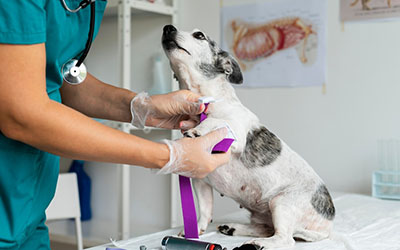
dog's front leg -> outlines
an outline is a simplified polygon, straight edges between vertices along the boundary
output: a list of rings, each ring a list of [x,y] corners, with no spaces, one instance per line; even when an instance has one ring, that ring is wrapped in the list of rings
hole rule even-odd
[[[194,128],[187,130],[189,131],[184,132],[184,136],[193,138],[205,135],[210,132],[220,127],[222,127],[226,125],[227,123],[224,121],[219,119],[213,118],[208,118],[202,122],[197,126]]]
[[[193,179],[193,184],[196,194],[198,202],[199,209],[198,211],[199,215],[198,226],[199,230],[199,234],[201,234],[205,232],[209,223],[210,223],[212,219],[213,201],[213,191],[212,187],[201,179]]]

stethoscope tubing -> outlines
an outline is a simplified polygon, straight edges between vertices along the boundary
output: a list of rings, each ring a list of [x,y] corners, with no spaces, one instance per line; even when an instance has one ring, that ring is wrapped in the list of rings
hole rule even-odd
[[[88,53],[90,49],[93,39],[94,32],[95,18],[95,6],[94,1],[91,5],[90,3],[90,26],[88,35],[88,39],[86,43],[85,49],[79,59],[76,65],[78,67],[82,64]]]
[[[61,2],[63,6],[68,12],[75,13],[84,8],[92,2],[94,2],[97,0],[82,0],[77,8],[73,9],[69,8],[70,7],[66,4],[65,0],[61,0]]]

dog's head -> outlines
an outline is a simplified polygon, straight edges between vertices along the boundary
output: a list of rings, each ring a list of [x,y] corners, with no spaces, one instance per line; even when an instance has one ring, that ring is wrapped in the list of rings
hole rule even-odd
[[[227,52],[220,49],[217,44],[202,32],[198,30],[188,32],[178,31],[173,25],[166,25],[163,30],[162,44],[167,56],[170,61],[171,67],[180,83],[188,85],[192,83],[194,78],[199,81],[213,79],[219,77],[223,77],[229,82],[235,84],[241,84],[243,81],[243,77],[239,65],[234,58],[230,56]],[[194,86],[181,86],[181,88],[186,88],[190,89]]]

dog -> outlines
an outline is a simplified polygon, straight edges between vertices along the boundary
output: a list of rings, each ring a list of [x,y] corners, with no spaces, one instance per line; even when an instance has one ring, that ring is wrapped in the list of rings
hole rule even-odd
[[[368,3],[372,0],[361,0],[362,2],[361,1],[362,5],[362,9],[365,10],[371,10],[371,9],[368,5]],[[360,0],[355,0],[352,4],[351,2],[351,6],[354,7],[359,1]],[[391,0],[387,0],[388,7],[391,8]]]
[[[292,150],[287,144],[261,124],[257,116],[244,106],[237,97],[232,84],[241,84],[243,80],[242,72],[236,60],[225,51],[221,50],[215,42],[198,29],[191,32],[178,31],[174,26],[168,25],[163,28],[162,44],[172,69],[181,89],[188,89],[203,96],[210,96],[222,101],[209,104],[207,113],[208,118],[194,128],[187,131],[183,134],[188,137],[196,137],[204,135],[224,124],[228,124],[236,136],[236,140],[231,147],[231,158],[229,163],[217,169],[203,179],[194,179],[193,184],[199,204],[198,219],[199,232],[203,233],[212,219],[213,187],[221,194],[230,197],[251,213],[251,224],[231,224],[221,225],[217,228],[222,234],[234,236],[238,235],[256,237],[243,245],[241,249],[268,249],[280,247],[293,246],[296,238],[311,242],[329,238],[335,214],[335,208],[330,195],[324,183],[304,159]]]

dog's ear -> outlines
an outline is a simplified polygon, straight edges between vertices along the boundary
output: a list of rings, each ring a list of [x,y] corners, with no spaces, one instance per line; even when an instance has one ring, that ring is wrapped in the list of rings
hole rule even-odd
[[[217,61],[218,66],[226,75],[230,83],[237,84],[242,84],[243,82],[243,76],[240,68],[239,65],[236,60],[232,57],[225,51],[220,51],[218,54],[218,63]]]

